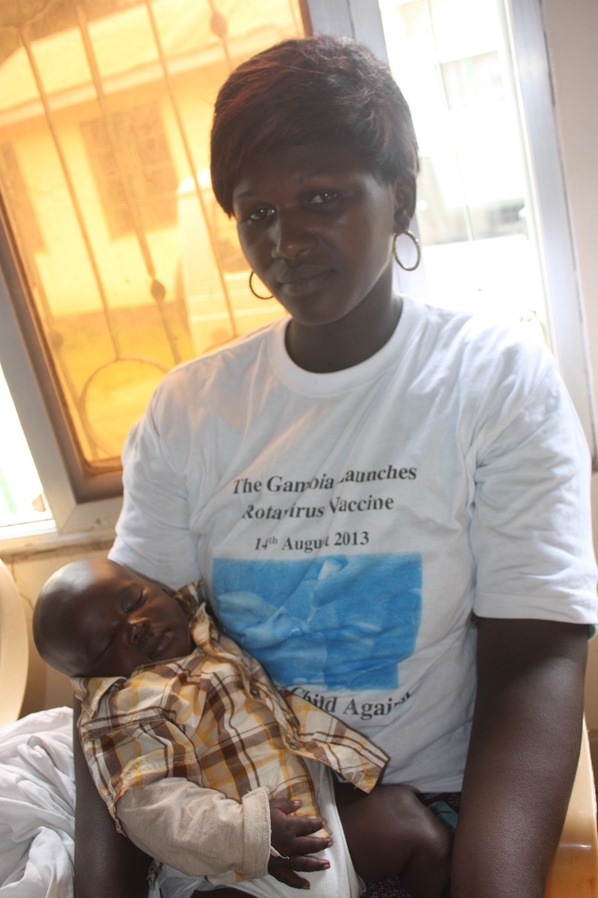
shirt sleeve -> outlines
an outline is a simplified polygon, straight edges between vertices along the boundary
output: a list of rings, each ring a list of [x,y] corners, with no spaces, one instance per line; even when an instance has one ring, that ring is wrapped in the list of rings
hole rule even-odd
[[[572,403],[551,357],[541,352],[532,371],[523,369],[522,359],[505,354],[496,377],[494,395],[487,398],[485,422],[476,442],[476,480],[471,539],[477,567],[476,614],[489,617],[538,618],[592,624],[596,622],[596,569],[592,541],[590,494],[590,460],[588,447]]]
[[[223,883],[258,878],[268,873],[271,831],[268,791],[262,786],[246,794],[241,803],[228,799],[221,793],[178,778],[170,778],[128,791],[119,799],[116,809],[117,818],[126,835],[144,852],[190,876],[209,876],[213,882]]]
[[[176,451],[185,452],[184,447],[177,447],[182,440],[181,434],[169,434],[168,424],[163,421],[162,407],[167,401],[158,392],[153,397],[144,416],[130,431],[123,452],[123,481],[124,493],[123,506],[116,528],[116,540],[108,556],[116,562],[128,566],[175,588],[200,578],[195,541],[189,527],[189,511],[186,487],[179,466],[172,458],[173,446],[177,444]]]

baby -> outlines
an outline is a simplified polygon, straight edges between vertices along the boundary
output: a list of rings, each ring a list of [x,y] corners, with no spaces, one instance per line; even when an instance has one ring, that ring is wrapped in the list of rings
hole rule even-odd
[[[407,786],[376,785],[387,759],[376,746],[332,716],[289,691],[276,689],[261,665],[218,629],[196,583],[176,592],[106,559],[73,562],[55,573],[43,587],[33,613],[33,635],[38,650],[47,663],[74,678],[75,692],[83,705],[78,729],[90,772],[119,829],[156,860],[161,893],[168,898],[186,898],[217,887],[221,898],[243,893],[266,898],[290,894],[290,888],[309,888],[321,898],[339,895],[355,898],[364,890],[363,882],[399,875],[415,898],[439,897],[448,879],[451,840],[449,831]],[[333,773],[342,781],[335,801]],[[308,881],[296,871],[313,874]]]

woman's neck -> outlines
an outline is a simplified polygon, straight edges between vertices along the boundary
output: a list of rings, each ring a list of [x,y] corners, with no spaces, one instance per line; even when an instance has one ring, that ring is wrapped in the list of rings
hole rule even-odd
[[[305,370],[317,373],[329,373],[352,367],[368,359],[381,349],[389,340],[397,327],[402,311],[402,298],[392,297],[384,303],[377,302],[378,308],[374,308],[366,302],[362,303],[352,312],[338,322],[318,327],[311,327],[299,324],[294,319],[289,323],[286,333],[286,348],[290,357],[297,365]]]

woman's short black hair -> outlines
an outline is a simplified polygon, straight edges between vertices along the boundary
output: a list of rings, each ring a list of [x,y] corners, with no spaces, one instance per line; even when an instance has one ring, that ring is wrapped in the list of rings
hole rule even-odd
[[[286,40],[259,53],[240,65],[227,79],[217,97],[211,136],[211,171],[214,194],[226,213],[232,214],[232,194],[245,162],[275,151],[312,142],[324,142],[351,147],[377,176],[388,183],[399,177],[415,178],[418,168],[417,142],[409,108],[389,69],[365,47],[348,38],[319,35],[307,38]]]

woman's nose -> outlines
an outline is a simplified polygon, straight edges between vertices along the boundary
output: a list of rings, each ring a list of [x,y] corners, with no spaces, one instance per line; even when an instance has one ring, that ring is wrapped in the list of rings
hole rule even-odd
[[[286,216],[279,214],[273,223],[271,231],[272,247],[272,258],[293,259],[303,251],[313,247],[318,241],[305,225],[300,215]]]

